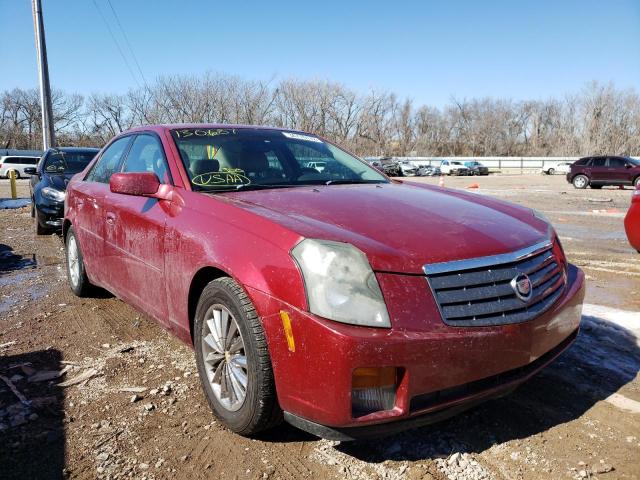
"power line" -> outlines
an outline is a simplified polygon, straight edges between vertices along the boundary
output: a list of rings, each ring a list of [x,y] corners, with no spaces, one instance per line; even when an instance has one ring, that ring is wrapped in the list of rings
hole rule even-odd
[[[113,6],[111,0],[107,0],[107,1],[115,19],[129,51],[144,83],[144,84],[148,91],[149,89],[148,83],[146,79],[132,47],[127,35]]]
[[[140,84],[134,73],[115,36],[105,16],[104,16],[97,3],[96,0],[92,0],[95,7],[103,21],[105,25],[125,64],[128,70],[135,82],[138,87],[140,87]]]

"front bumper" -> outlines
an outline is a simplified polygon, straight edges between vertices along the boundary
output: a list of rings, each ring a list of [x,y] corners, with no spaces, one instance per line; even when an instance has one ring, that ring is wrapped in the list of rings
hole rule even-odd
[[[36,218],[40,225],[47,228],[61,228],[64,215],[64,202],[59,203],[42,199],[35,204],[36,211]]]
[[[381,329],[351,326],[325,320],[294,308],[257,290],[247,289],[264,324],[272,360],[279,402],[287,419],[295,425],[325,437],[343,439],[388,433],[443,419],[487,399],[506,394],[545,366],[571,344],[578,330],[584,294],[584,274],[577,268],[570,265],[565,290],[555,305],[539,317],[528,322],[490,327],[453,327],[444,325],[424,277],[378,273],[377,277],[389,308],[393,329]],[[351,387],[353,370],[362,367],[398,367],[402,373],[397,385],[395,404],[392,409],[357,417],[352,414]],[[279,312],[288,311],[295,343],[294,351],[289,349]]]

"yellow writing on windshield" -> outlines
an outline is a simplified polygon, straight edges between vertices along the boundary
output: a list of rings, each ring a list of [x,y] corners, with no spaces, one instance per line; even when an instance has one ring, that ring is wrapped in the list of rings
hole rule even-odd
[[[251,183],[251,181],[245,174],[244,170],[236,168],[223,167],[221,171],[217,172],[208,172],[197,175],[192,178],[192,184],[205,187],[210,186],[226,186],[247,185]]]
[[[235,130],[223,129],[182,129],[174,131],[178,138],[199,137],[213,137],[221,135],[226,135],[230,134],[235,133]]]

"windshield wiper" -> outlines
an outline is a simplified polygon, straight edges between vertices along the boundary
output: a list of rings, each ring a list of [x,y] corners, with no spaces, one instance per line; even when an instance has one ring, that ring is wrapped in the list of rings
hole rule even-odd
[[[352,180],[339,179],[335,180],[329,180],[323,183],[326,185],[353,184],[372,184],[387,183],[382,181],[376,180]]]

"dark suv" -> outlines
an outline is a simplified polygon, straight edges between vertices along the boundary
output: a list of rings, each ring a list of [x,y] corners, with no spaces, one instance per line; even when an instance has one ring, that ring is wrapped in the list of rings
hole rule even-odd
[[[613,156],[595,156],[582,158],[571,165],[566,177],[567,181],[573,184],[575,188],[583,189],[589,186],[596,189],[606,185],[630,185],[637,186],[640,182],[640,161],[629,157]]]

